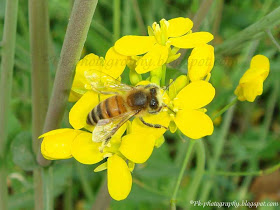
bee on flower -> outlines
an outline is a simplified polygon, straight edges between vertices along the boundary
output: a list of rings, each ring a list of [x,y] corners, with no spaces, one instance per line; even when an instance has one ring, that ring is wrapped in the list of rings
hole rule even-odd
[[[82,164],[95,164],[103,160],[105,161],[93,171],[97,172],[107,169],[108,190],[112,198],[116,200],[123,200],[129,195],[132,184],[132,178],[131,173],[134,169],[135,164],[145,163],[151,155],[154,147],[159,148],[164,142],[164,134],[168,129],[173,133],[178,129],[189,138],[198,139],[213,133],[213,124],[204,107],[212,101],[215,95],[215,89],[209,82],[214,62],[214,48],[207,43],[214,38],[209,32],[190,32],[193,24],[189,18],[176,18],[168,21],[162,19],[159,24],[155,23],[149,29],[149,36],[126,36],[117,41],[114,47],[110,48],[104,58],[91,54],[84,57],[76,66],[76,71],[68,101],[75,102],[69,113],[69,122],[74,129],[57,129],[44,134],[39,138],[44,138],[41,147],[41,151],[44,157],[51,160],[74,158]],[[188,74],[179,76],[166,85],[164,72],[165,64],[177,59],[181,54],[176,54],[179,48],[193,48],[191,55],[188,60]],[[123,84],[120,79],[127,65],[130,70],[129,76],[132,85]],[[156,65],[149,65],[145,67],[141,63],[150,60],[157,61]],[[150,76],[143,81],[142,74],[150,71]]]

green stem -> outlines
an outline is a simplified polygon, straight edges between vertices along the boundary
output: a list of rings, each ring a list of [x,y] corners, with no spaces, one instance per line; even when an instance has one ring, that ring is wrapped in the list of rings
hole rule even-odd
[[[48,49],[49,29],[48,4],[46,0],[29,0],[29,16],[30,42],[32,78],[32,139],[33,137],[32,145],[34,153],[37,155],[39,148],[39,144],[38,137],[43,133],[43,128],[48,106],[49,94],[49,76],[50,78],[49,69],[49,53]],[[39,168],[35,168],[33,173],[34,177],[34,195],[35,209],[37,210],[45,208],[43,202],[44,198],[42,174],[43,171]]]
[[[176,209],[177,196],[180,185],[186,168],[188,163],[190,159],[191,154],[194,146],[196,142],[195,140],[190,140],[187,150],[186,155],[181,166],[181,169],[177,178],[177,179],[174,190],[172,196],[171,200],[170,201],[171,205],[171,209],[174,210]]]
[[[211,162],[209,168],[209,170],[211,173],[215,171],[217,164],[222,153],[225,140],[226,136],[227,136],[232,119],[234,111],[234,106],[232,106],[228,111],[225,116],[224,121],[221,128],[221,133],[219,134],[219,138],[217,139],[215,143],[214,154],[213,160]],[[213,185],[213,180],[211,179],[206,182],[207,183],[203,186],[202,193],[200,199],[202,201],[206,201]]]
[[[66,107],[67,101],[69,94],[75,67],[80,58],[91,22],[98,0],[76,0],[74,3],[67,29],[58,65],[55,78],[52,94],[48,108],[46,119],[44,127],[44,132],[49,132],[47,131],[53,130],[59,127],[63,117]],[[38,152],[37,159],[41,165],[46,166],[50,164],[50,162],[44,158],[40,152]]]
[[[67,183],[66,183],[67,185],[64,193],[63,202],[63,209],[66,210],[72,210],[74,209],[73,196],[73,181],[72,176],[68,176],[70,177],[67,179]],[[73,164],[71,161],[71,175],[73,174]]]
[[[205,171],[205,161],[206,163],[205,147],[203,142],[201,138],[200,140],[197,140],[197,142],[195,146],[196,156],[196,166],[197,166],[194,174],[193,179],[190,184],[188,188],[186,202],[187,200],[187,205],[186,209],[190,209],[190,207],[189,205],[191,200],[196,200],[197,193]]]
[[[161,87],[162,87],[166,85],[166,66],[165,63],[162,67],[161,83]]]
[[[114,41],[117,41],[120,37],[120,2],[121,4],[120,0],[114,0],[113,15],[113,37]]]
[[[53,210],[54,208],[54,200],[53,183],[53,166],[51,166],[47,168],[44,168],[44,176],[43,174],[44,182],[44,200],[45,206],[44,204],[44,209],[47,210]]]
[[[235,98],[228,104],[223,108],[216,114],[212,117],[212,120],[216,120],[215,119],[220,116],[225,112],[232,106],[236,104],[238,100],[237,97]]]
[[[257,171],[245,172],[235,172],[221,171],[209,172],[205,172],[205,174],[213,175],[228,176],[261,176],[270,174],[280,169],[280,163],[278,164],[277,164],[264,170]]]
[[[11,96],[13,76],[14,60],[15,53],[16,33],[17,24],[18,4],[18,0],[10,0],[6,2],[5,15],[3,36],[2,45],[1,71],[0,92],[0,113],[1,111],[0,120],[0,210],[7,210],[7,201],[8,197],[7,186],[7,177],[6,160],[6,155],[7,147],[6,149],[8,134],[7,129],[7,123]]]
[[[247,41],[249,41],[255,38],[259,37],[264,34],[264,30],[265,31],[269,28],[271,28],[278,24],[280,20],[280,7],[278,7],[270,13],[265,16],[258,21],[241,31],[234,35],[226,41],[216,47],[215,48],[215,53],[219,53],[219,54],[223,53],[230,52],[237,46],[239,46],[243,43]]]

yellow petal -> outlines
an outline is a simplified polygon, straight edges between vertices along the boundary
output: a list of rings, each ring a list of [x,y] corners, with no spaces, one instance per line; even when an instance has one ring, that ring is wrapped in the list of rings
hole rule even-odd
[[[185,49],[189,48],[193,48],[198,46],[202,44],[205,44],[209,42],[214,38],[212,34],[208,32],[194,32],[196,33],[192,33],[176,38],[170,38],[169,40],[171,44],[172,45],[179,48],[185,48]]]
[[[243,96],[243,100],[244,99],[250,102],[253,102],[257,96],[262,94],[263,90],[263,81],[261,77],[259,76],[253,80],[252,81],[241,84],[238,86],[243,90],[239,90],[240,91],[238,95],[238,90],[235,92],[238,97],[240,95],[241,100]]]
[[[71,152],[74,158],[81,163],[86,164],[93,164],[97,163],[103,159],[103,153],[100,153],[99,148],[101,145],[101,143],[96,143],[92,141],[92,134],[88,132],[83,132],[77,136],[72,143]]]
[[[143,124],[139,118],[135,118],[132,122],[132,133],[141,133],[150,134],[154,135],[155,139],[156,139],[163,135],[166,131],[166,129],[162,128],[153,128]],[[170,121],[170,117],[168,113],[164,111],[161,111],[160,113],[152,115],[153,114],[148,114],[143,117],[146,122],[153,124],[158,124],[168,127]]]
[[[86,122],[87,116],[89,113],[99,102],[98,94],[96,92],[92,91],[88,91],[79,99],[71,109],[69,115],[69,121],[73,128],[78,129],[80,129],[86,126]]]
[[[155,140],[154,136],[145,134],[143,133],[133,133],[126,135],[122,138],[122,142],[120,147],[119,150],[126,158],[136,163],[143,163],[149,158],[152,153],[155,144]]]
[[[96,55],[91,53],[92,54],[87,55],[82,59],[79,61],[76,67],[75,75],[71,89],[74,89],[85,90],[85,84],[88,84],[88,82],[85,77],[84,75],[85,71],[96,70],[101,71],[103,66],[103,59]]]
[[[56,159],[67,159],[72,157],[71,150],[71,146],[73,141],[82,131],[71,129],[59,129],[52,131],[45,134],[43,135],[45,136],[41,145],[41,151],[43,156],[47,159],[55,160]]]
[[[265,56],[261,55],[257,55],[255,56],[251,59],[250,68],[261,69],[263,69],[267,74],[265,74],[263,79],[265,80],[267,76],[269,71],[270,67],[269,59]]]
[[[38,139],[48,136],[54,135],[62,133],[69,131],[70,131],[74,130],[70,128],[61,128],[63,129],[58,129],[47,132],[38,137]]]
[[[125,36],[121,38],[115,43],[114,48],[117,52],[123,55],[130,56],[143,54],[149,51],[153,46],[156,42],[154,36],[134,36],[128,35],[130,36]]]
[[[188,59],[188,74],[191,81],[201,80],[205,78],[212,69],[214,64],[214,49],[211,45],[205,44],[203,44],[193,49],[191,54],[189,58]]]
[[[126,66],[127,62],[127,56],[122,55],[116,52],[112,46],[107,52],[105,58],[104,65],[102,71],[103,72],[107,74],[116,79],[122,74]]]
[[[208,116],[204,113],[200,111],[194,110],[189,110],[183,109],[185,110],[181,110],[176,114],[175,121],[176,124],[182,133],[188,137],[194,139],[198,139],[208,135],[212,135],[213,131],[213,123],[209,116]]]
[[[122,158],[117,155],[113,155],[113,156],[108,158],[107,163],[107,170],[108,190],[110,195],[113,199],[118,200],[122,200],[126,198],[129,194],[131,190],[132,182],[132,177],[128,167],[126,163]]]
[[[205,81],[201,80],[200,81],[196,81],[189,84],[184,88],[180,91],[174,100],[174,106],[179,108],[180,109],[197,109],[201,108],[210,103],[213,99],[215,95],[215,90],[213,86],[209,83]]]
[[[168,33],[168,37],[177,37],[181,36],[185,34],[189,31],[190,31],[193,26],[193,22],[188,18],[178,17],[179,18],[175,18],[168,21],[169,24],[167,32]]]
[[[137,61],[137,65],[135,69],[138,74],[142,74],[150,71],[162,66],[164,64],[165,64],[168,57],[168,47],[157,44],[155,44],[152,49],[139,60]]]

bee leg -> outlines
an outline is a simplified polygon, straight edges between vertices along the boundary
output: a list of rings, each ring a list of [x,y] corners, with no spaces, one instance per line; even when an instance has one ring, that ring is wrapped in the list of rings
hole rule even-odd
[[[145,121],[144,120],[142,117],[139,117],[141,121],[141,122],[147,126],[155,128],[166,128],[164,129],[168,130],[168,128],[162,125],[158,124],[152,124]]]

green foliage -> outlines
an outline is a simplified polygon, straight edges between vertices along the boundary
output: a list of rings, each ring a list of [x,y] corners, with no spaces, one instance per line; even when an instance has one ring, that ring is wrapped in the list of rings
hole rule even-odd
[[[20,167],[24,170],[29,171],[31,171],[37,167],[36,160],[35,162],[35,157],[32,151],[32,136],[30,132],[24,131],[22,132],[20,132],[13,140],[11,146],[11,150],[14,163]]]

